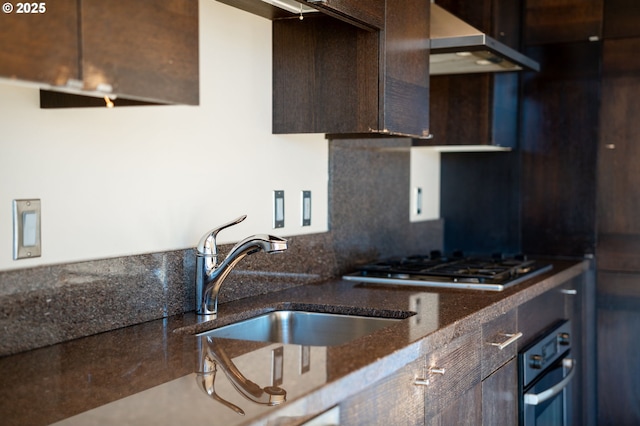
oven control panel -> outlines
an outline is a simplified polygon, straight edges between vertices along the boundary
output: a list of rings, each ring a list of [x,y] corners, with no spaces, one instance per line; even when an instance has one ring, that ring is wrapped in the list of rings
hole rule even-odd
[[[523,384],[526,386],[536,378],[541,372],[554,363],[570,350],[571,346],[571,324],[569,320],[562,320],[547,330],[537,339],[524,349],[520,354]]]

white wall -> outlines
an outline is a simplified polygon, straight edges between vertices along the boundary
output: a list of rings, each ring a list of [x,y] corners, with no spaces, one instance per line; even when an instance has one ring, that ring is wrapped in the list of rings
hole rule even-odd
[[[271,22],[212,0],[202,0],[200,6],[200,107],[176,106],[40,110],[37,89],[0,83],[0,270],[194,247],[205,231],[242,214],[249,214],[245,222],[220,234],[220,242],[233,242],[253,233],[270,233],[283,236],[327,231],[328,144],[323,135],[297,135],[277,136],[271,134]],[[42,202],[42,257],[13,261],[12,256],[12,199],[40,198]],[[286,227],[277,231],[272,229],[272,191],[276,189],[286,190]],[[312,227],[299,226],[300,190],[312,190]]]

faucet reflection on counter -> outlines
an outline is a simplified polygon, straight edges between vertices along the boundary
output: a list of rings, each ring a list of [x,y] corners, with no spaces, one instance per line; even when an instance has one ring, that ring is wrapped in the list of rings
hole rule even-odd
[[[246,414],[240,407],[222,398],[215,393],[214,384],[218,365],[236,390],[246,398],[255,403],[270,406],[280,405],[286,401],[286,390],[276,385],[261,387],[244,376],[226,353],[220,344],[218,339],[212,337],[202,336],[198,339],[199,364],[196,379],[199,387],[213,399],[226,406],[240,415]]]
[[[216,315],[220,288],[225,279],[238,262],[248,255],[263,251],[267,253],[274,253],[281,252],[287,249],[287,240],[271,235],[259,234],[247,237],[236,244],[229,252],[223,262],[218,263],[218,257],[216,239],[217,234],[224,229],[242,222],[248,216],[244,215],[228,223],[209,231],[201,238],[196,249],[196,280],[195,284],[196,300],[196,314],[201,315]]]

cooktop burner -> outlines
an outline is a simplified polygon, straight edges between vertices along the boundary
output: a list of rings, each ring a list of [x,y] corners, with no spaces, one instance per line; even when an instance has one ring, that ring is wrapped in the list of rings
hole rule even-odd
[[[450,257],[444,257],[438,252],[433,252],[428,256],[419,255],[401,258],[386,259],[378,262],[361,266],[356,272],[343,276],[344,280],[372,283],[417,286],[424,286],[499,291],[552,269],[552,265],[529,259],[521,255],[508,258],[498,255],[483,257],[466,257],[456,253]]]

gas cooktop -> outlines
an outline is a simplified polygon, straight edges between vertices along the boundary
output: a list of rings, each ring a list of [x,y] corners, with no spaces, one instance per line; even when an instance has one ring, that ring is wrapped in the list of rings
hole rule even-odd
[[[552,269],[551,264],[529,259],[522,255],[511,257],[506,257],[499,255],[484,257],[466,257],[460,254],[455,254],[450,257],[443,256],[438,252],[432,252],[429,256],[418,255],[401,258],[392,258],[358,267],[357,271],[341,277],[346,280],[368,283],[454,288],[480,290],[501,291]]]

